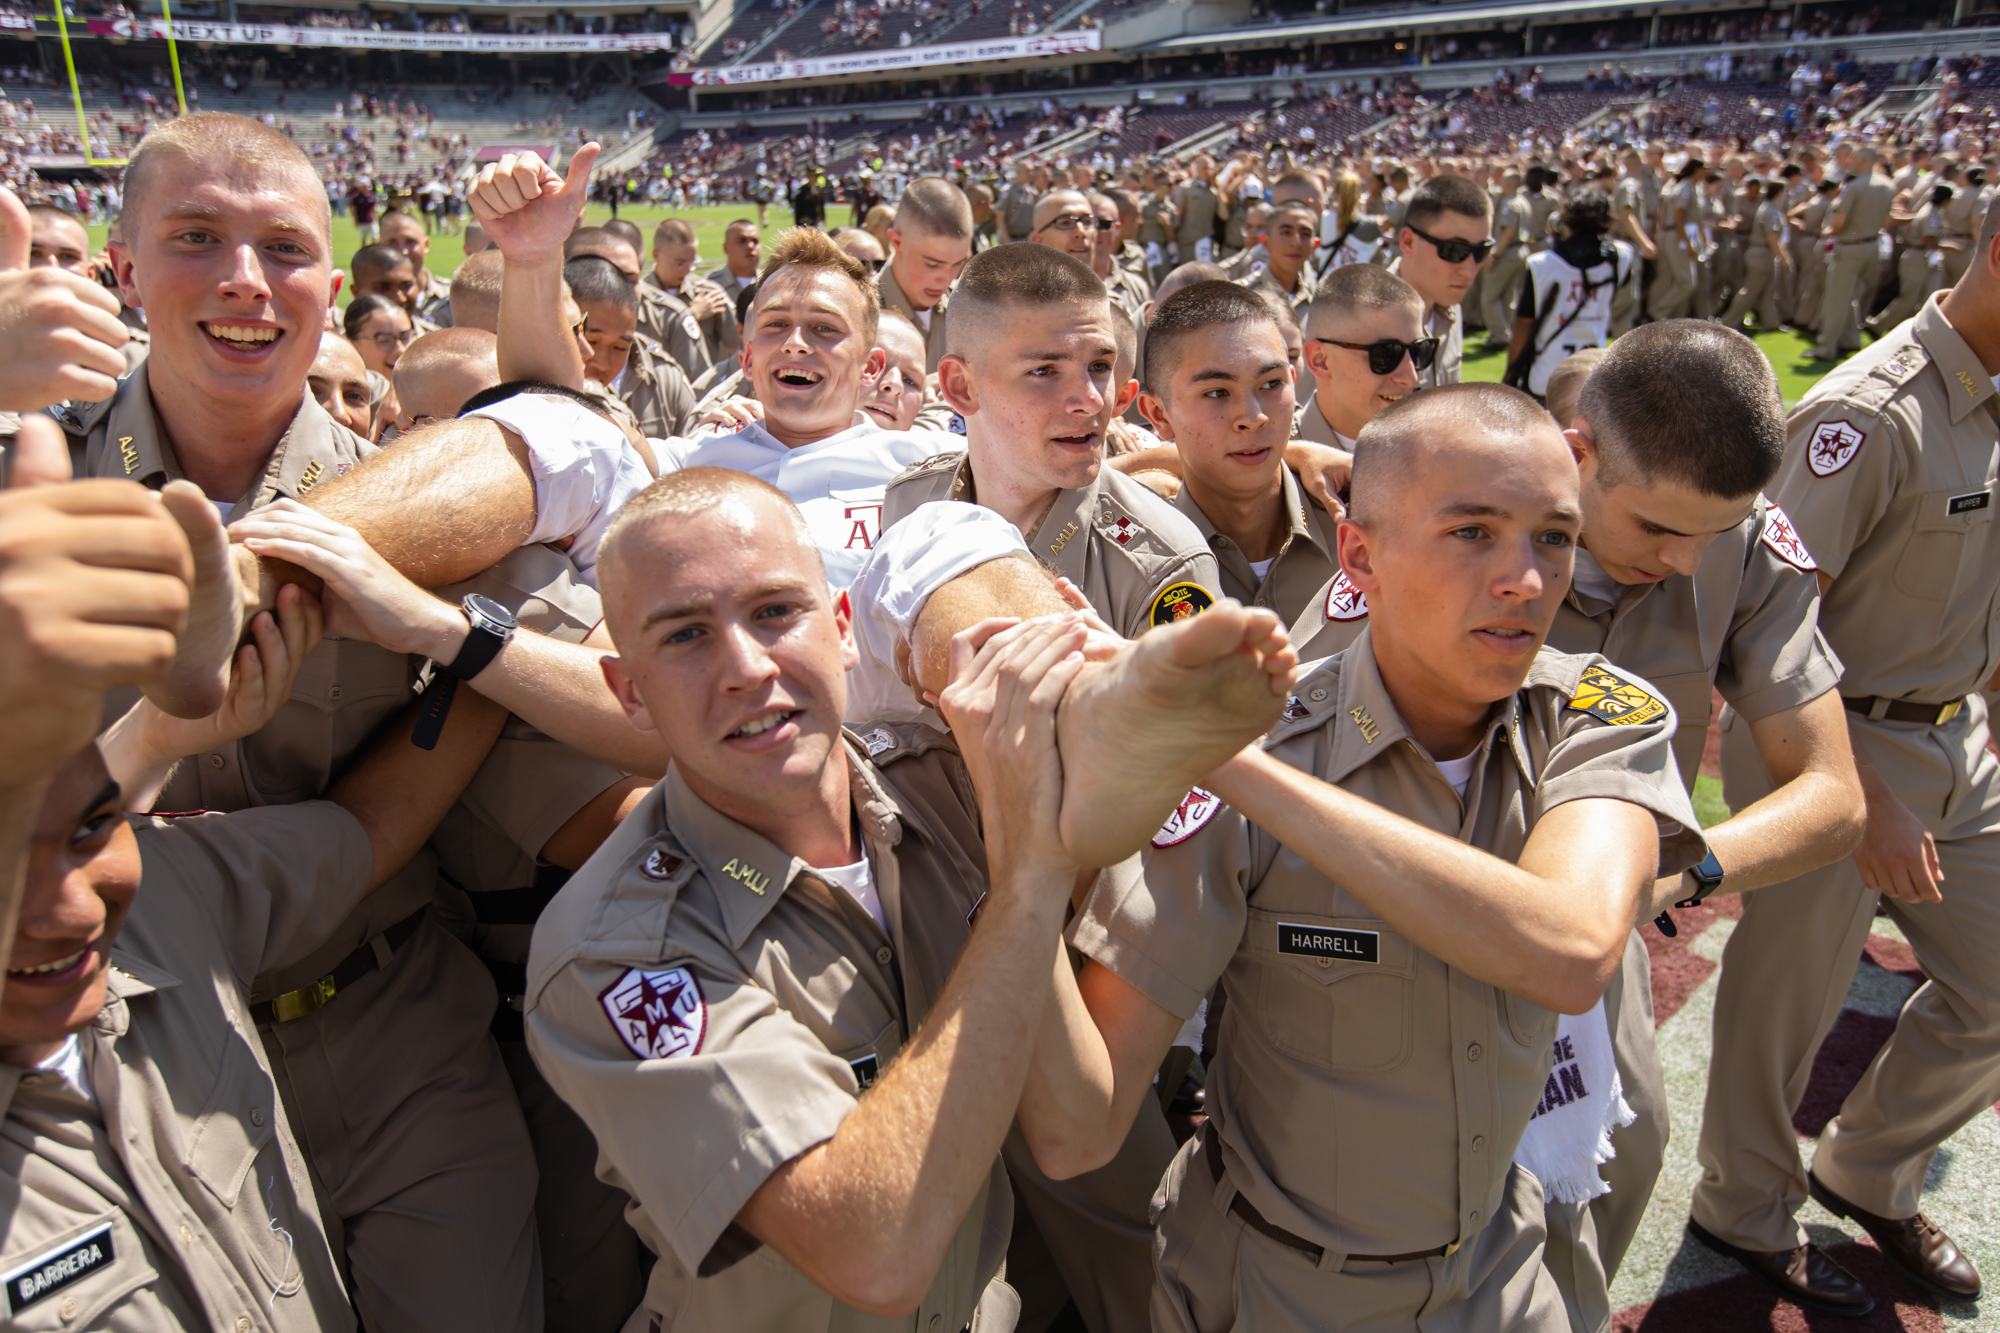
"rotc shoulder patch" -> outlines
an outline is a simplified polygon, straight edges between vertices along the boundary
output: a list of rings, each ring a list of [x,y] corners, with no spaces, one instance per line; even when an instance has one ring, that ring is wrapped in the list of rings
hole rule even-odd
[[[689,1058],[700,1051],[705,1035],[707,1017],[705,1000],[697,978],[686,966],[663,969],[632,968],[599,995],[600,1003],[618,1038],[640,1059]]]
[[[1802,571],[1811,572],[1818,568],[1806,545],[1782,509],[1776,503],[1767,507],[1767,515],[1762,534],[1762,542],[1788,564]]]
[[[1638,725],[1656,720],[1668,712],[1665,702],[1634,681],[1618,675],[1602,667],[1593,666],[1584,670],[1568,706],[1591,715],[1613,725]]]
[[[1822,477],[1832,476],[1849,464],[1865,440],[1865,434],[1847,420],[1824,421],[1815,427],[1807,447],[1809,465],[1815,474]]]
[[[1344,571],[1338,571],[1329,585],[1325,602],[1325,615],[1329,621],[1350,622],[1366,618],[1368,614],[1368,604],[1365,594],[1353,585]]]
[[[1182,582],[1169,585],[1156,596],[1149,613],[1149,623],[1154,626],[1168,625],[1189,618],[1213,606],[1215,598],[1199,584]]]
[[[1184,841],[1191,837],[1210,821],[1223,805],[1220,798],[1202,788],[1193,787],[1151,841],[1152,848],[1164,849]]]

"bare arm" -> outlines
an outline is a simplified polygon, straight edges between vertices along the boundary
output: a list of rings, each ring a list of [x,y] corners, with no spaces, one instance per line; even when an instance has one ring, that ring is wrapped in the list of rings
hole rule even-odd
[[[371,894],[402,869],[425,843],[483,763],[505,721],[507,711],[472,691],[459,689],[434,750],[416,747],[410,739],[422,703],[413,704],[387,726],[365,753],[328,791],[325,798],[349,811],[368,834],[372,852]]]
[[[1535,320],[1517,315],[1510,339],[1508,355],[1510,361],[1518,359],[1528,346],[1535,327]]]
[[[1627,802],[1594,798],[1566,802],[1540,818],[1515,865],[1444,836],[1253,750],[1246,750],[1203,784],[1359,899],[1397,931],[1451,966],[1538,1005],[1573,1014],[1586,1012],[1604,993],[1641,905],[1647,901],[1658,864],[1658,827],[1653,813]]]
[[[1760,756],[1778,789],[1706,832],[1709,846],[1729,876],[1717,893],[1739,893],[1790,879],[1848,855],[1863,836],[1865,805],[1840,696],[1832,690],[1807,703],[1748,724]],[[1685,876],[1659,881],[1651,910],[1659,912],[1691,890]]]
[[[563,306],[563,243],[583,215],[591,170],[599,154],[593,142],[579,149],[571,160],[567,178],[559,177],[532,152],[506,156],[484,168],[468,195],[470,209],[495,242],[504,259],[497,351],[501,381],[538,380],[580,389],[584,380],[584,361],[576,339],[560,317]]]
[[[1055,706],[1081,664],[1082,627],[1054,620],[1009,629],[973,662],[969,645],[993,632],[991,622],[958,638],[953,647],[953,684],[942,699],[978,788],[988,850],[990,892],[968,944],[916,1038],[828,1140],[786,1163],[757,1190],[736,1220],[839,1300],[876,1315],[902,1315],[919,1305],[965,1212],[988,1177],[1020,1099],[1033,1039],[1040,1027],[1063,915],[1077,872],[1054,835],[1063,782],[1055,748]]]

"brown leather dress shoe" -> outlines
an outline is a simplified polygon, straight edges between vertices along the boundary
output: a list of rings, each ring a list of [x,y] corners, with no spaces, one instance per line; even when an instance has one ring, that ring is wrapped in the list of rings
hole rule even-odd
[[[1807,1309],[1838,1316],[1857,1317],[1869,1313],[1875,1301],[1860,1281],[1811,1242],[1791,1250],[1768,1252],[1743,1249],[1724,1242],[1691,1219],[1686,1226],[1690,1234],[1705,1246],[1735,1260],[1788,1301]]]
[[[1958,1300],[1977,1299],[1981,1290],[1981,1279],[1972,1261],[1961,1252],[1951,1237],[1920,1213],[1906,1219],[1890,1219],[1869,1213],[1844,1200],[1809,1171],[1808,1178],[1811,1196],[1835,1216],[1850,1219],[1866,1230],[1886,1256],[1913,1281],[1941,1295]]]

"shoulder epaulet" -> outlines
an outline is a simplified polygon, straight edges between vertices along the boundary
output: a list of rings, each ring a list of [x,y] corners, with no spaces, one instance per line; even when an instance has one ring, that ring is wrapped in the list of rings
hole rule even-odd
[[[1341,656],[1337,655],[1317,663],[1294,686],[1279,720],[1266,733],[1261,743],[1267,748],[1281,741],[1324,724],[1338,694]]]
[[[933,455],[906,468],[888,483],[892,486],[911,479],[949,468],[955,468],[966,456],[966,450],[954,450]]]
[[[56,405],[48,409],[48,414],[68,433],[74,435],[85,435],[109,413],[114,399],[109,398],[99,401],[71,400]]]
[[[948,733],[918,722],[874,722],[859,724],[848,730],[848,737],[878,768],[901,759],[916,757],[934,750],[958,753],[955,739]]]

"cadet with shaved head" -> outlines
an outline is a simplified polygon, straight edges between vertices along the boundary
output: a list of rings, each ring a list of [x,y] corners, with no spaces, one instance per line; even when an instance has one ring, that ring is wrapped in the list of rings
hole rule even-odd
[[[427,262],[430,246],[428,232],[420,213],[392,210],[382,215],[379,224],[379,241],[400,251],[414,266],[415,279],[413,316],[437,327],[451,325],[450,283],[428,269]]]
[[[654,264],[638,285],[642,304],[639,328],[663,346],[692,382],[725,354],[735,330],[725,335],[721,326],[730,320],[734,304],[713,284],[693,271],[699,261],[699,247],[692,228],[683,220],[671,217],[660,223],[653,238]]]
[[[926,373],[935,370],[946,349],[947,294],[971,254],[973,227],[970,206],[957,186],[938,177],[925,177],[912,182],[899,201],[889,232],[889,260],[876,277],[884,308],[897,310],[918,325],[926,337]]]
[[[1601,658],[1545,650],[1583,517],[1575,466],[1559,430],[1527,396],[1481,384],[1418,395],[1369,423],[1355,457],[1352,515],[1339,526],[1342,565],[1372,603],[1373,625],[1344,654],[1306,669],[1280,722],[1261,743],[1202,780],[1152,840],[1141,881],[1099,880],[1082,907],[1070,938],[1089,960],[1077,978],[1062,966],[1020,1112],[1023,1131],[1044,1167],[1057,1177],[1095,1165],[1117,1141],[1176,1030],[1222,977],[1229,999],[1208,1086],[1208,1123],[1177,1157],[1160,1189],[1154,1329],[1421,1327],[1427,1330],[1567,1330],[1563,1304],[1543,1268],[1542,1187],[1512,1157],[1544,1093],[1558,1013],[1590,1010],[1601,994],[1658,872],[1676,873],[1703,855],[1694,813],[1670,763],[1671,707]]]

